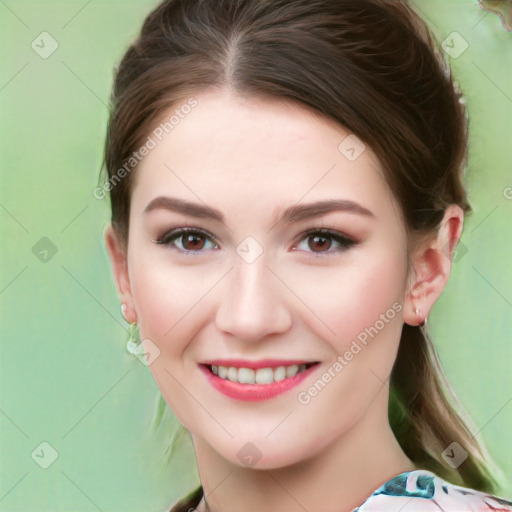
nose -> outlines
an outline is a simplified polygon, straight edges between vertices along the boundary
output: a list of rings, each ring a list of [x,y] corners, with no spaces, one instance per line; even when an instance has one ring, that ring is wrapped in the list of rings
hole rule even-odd
[[[283,333],[290,329],[292,322],[292,316],[284,298],[285,288],[267,267],[265,258],[261,257],[252,263],[248,263],[238,257],[222,291],[221,301],[216,316],[216,325],[219,330],[232,335],[241,341],[250,342],[256,342],[270,335]]]

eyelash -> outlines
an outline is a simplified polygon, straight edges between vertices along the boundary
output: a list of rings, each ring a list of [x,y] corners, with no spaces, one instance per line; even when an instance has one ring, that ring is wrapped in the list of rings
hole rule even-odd
[[[166,232],[153,241],[158,244],[166,246],[170,246],[171,249],[176,250],[188,256],[200,254],[201,252],[205,252],[204,250],[196,251],[184,251],[180,249],[175,247],[171,247],[171,240],[178,238],[181,236],[189,234],[196,234],[209,239],[218,245],[218,241],[214,236],[207,232],[198,228],[185,227],[187,228],[180,228],[172,229]]]
[[[327,228],[319,227],[313,227],[300,235],[299,243],[315,235],[319,235],[338,243],[341,246],[337,249],[325,251],[324,252],[304,251],[310,257],[321,257],[332,256],[344,252],[357,244],[355,240],[339,232]]]
[[[321,227],[314,227],[301,234],[301,237],[298,242],[299,243],[315,235],[319,235],[332,240],[340,244],[341,248],[321,252],[307,251],[303,251],[310,257],[324,257],[334,255],[345,251],[358,243],[351,238],[339,232],[329,229]],[[179,227],[166,232],[153,241],[160,245],[169,246],[172,250],[176,250],[187,256],[198,255],[206,251],[202,249],[197,251],[187,250],[183,250],[172,246],[171,241],[184,235],[193,234],[199,235],[210,240],[218,247],[219,241],[211,234],[199,228],[185,227]],[[293,242],[293,239],[288,241]]]

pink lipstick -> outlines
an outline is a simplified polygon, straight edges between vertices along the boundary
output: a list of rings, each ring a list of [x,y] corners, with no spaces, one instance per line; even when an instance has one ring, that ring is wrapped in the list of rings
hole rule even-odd
[[[302,360],[281,360],[269,359],[254,361],[249,361],[237,359],[223,359],[210,361],[200,364],[200,368],[212,386],[225,395],[239,400],[252,401],[259,401],[269,399],[279,395],[295,387],[312,373],[319,363]]]

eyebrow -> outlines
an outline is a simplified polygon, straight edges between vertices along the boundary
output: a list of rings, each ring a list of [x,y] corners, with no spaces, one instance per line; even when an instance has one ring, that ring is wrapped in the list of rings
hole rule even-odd
[[[224,216],[220,211],[205,205],[171,197],[160,196],[152,200],[145,208],[144,213],[148,213],[154,210],[161,209],[169,210],[199,218],[210,218],[222,222],[224,221]]]
[[[370,217],[376,217],[371,211],[358,203],[350,200],[340,199],[333,199],[331,200],[324,200],[308,204],[295,205],[286,209],[276,223],[291,223],[327,214],[332,212],[339,211],[357,214]]]
[[[287,224],[327,214],[333,212],[340,211],[357,214],[369,217],[376,217],[371,211],[358,203],[350,200],[340,199],[333,199],[329,200],[324,200],[308,204],[293,205],[285,210],[278,219],[274,222],[274,226],[280,223]],[[161,196],[152,200],[145,208],[144,213],[148,213],[154,210],[163,209],[199,218],[206,218],[218,221],[224,223],[224,215],[218,210],[203,204],[196,203],[181,199],[171,197]]]

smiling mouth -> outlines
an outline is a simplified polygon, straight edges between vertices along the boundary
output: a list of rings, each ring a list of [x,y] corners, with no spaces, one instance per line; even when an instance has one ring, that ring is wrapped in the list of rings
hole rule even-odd
[[[241,384],[249,384],[268,385],[295,377],[298,374],[318,364],[318,362],[311,362],[313,363],[285,365],[273,367],[267,367],[255,369],[246,367],[241,367],[214,365],[205,365],[209,372],[222,379]]]

